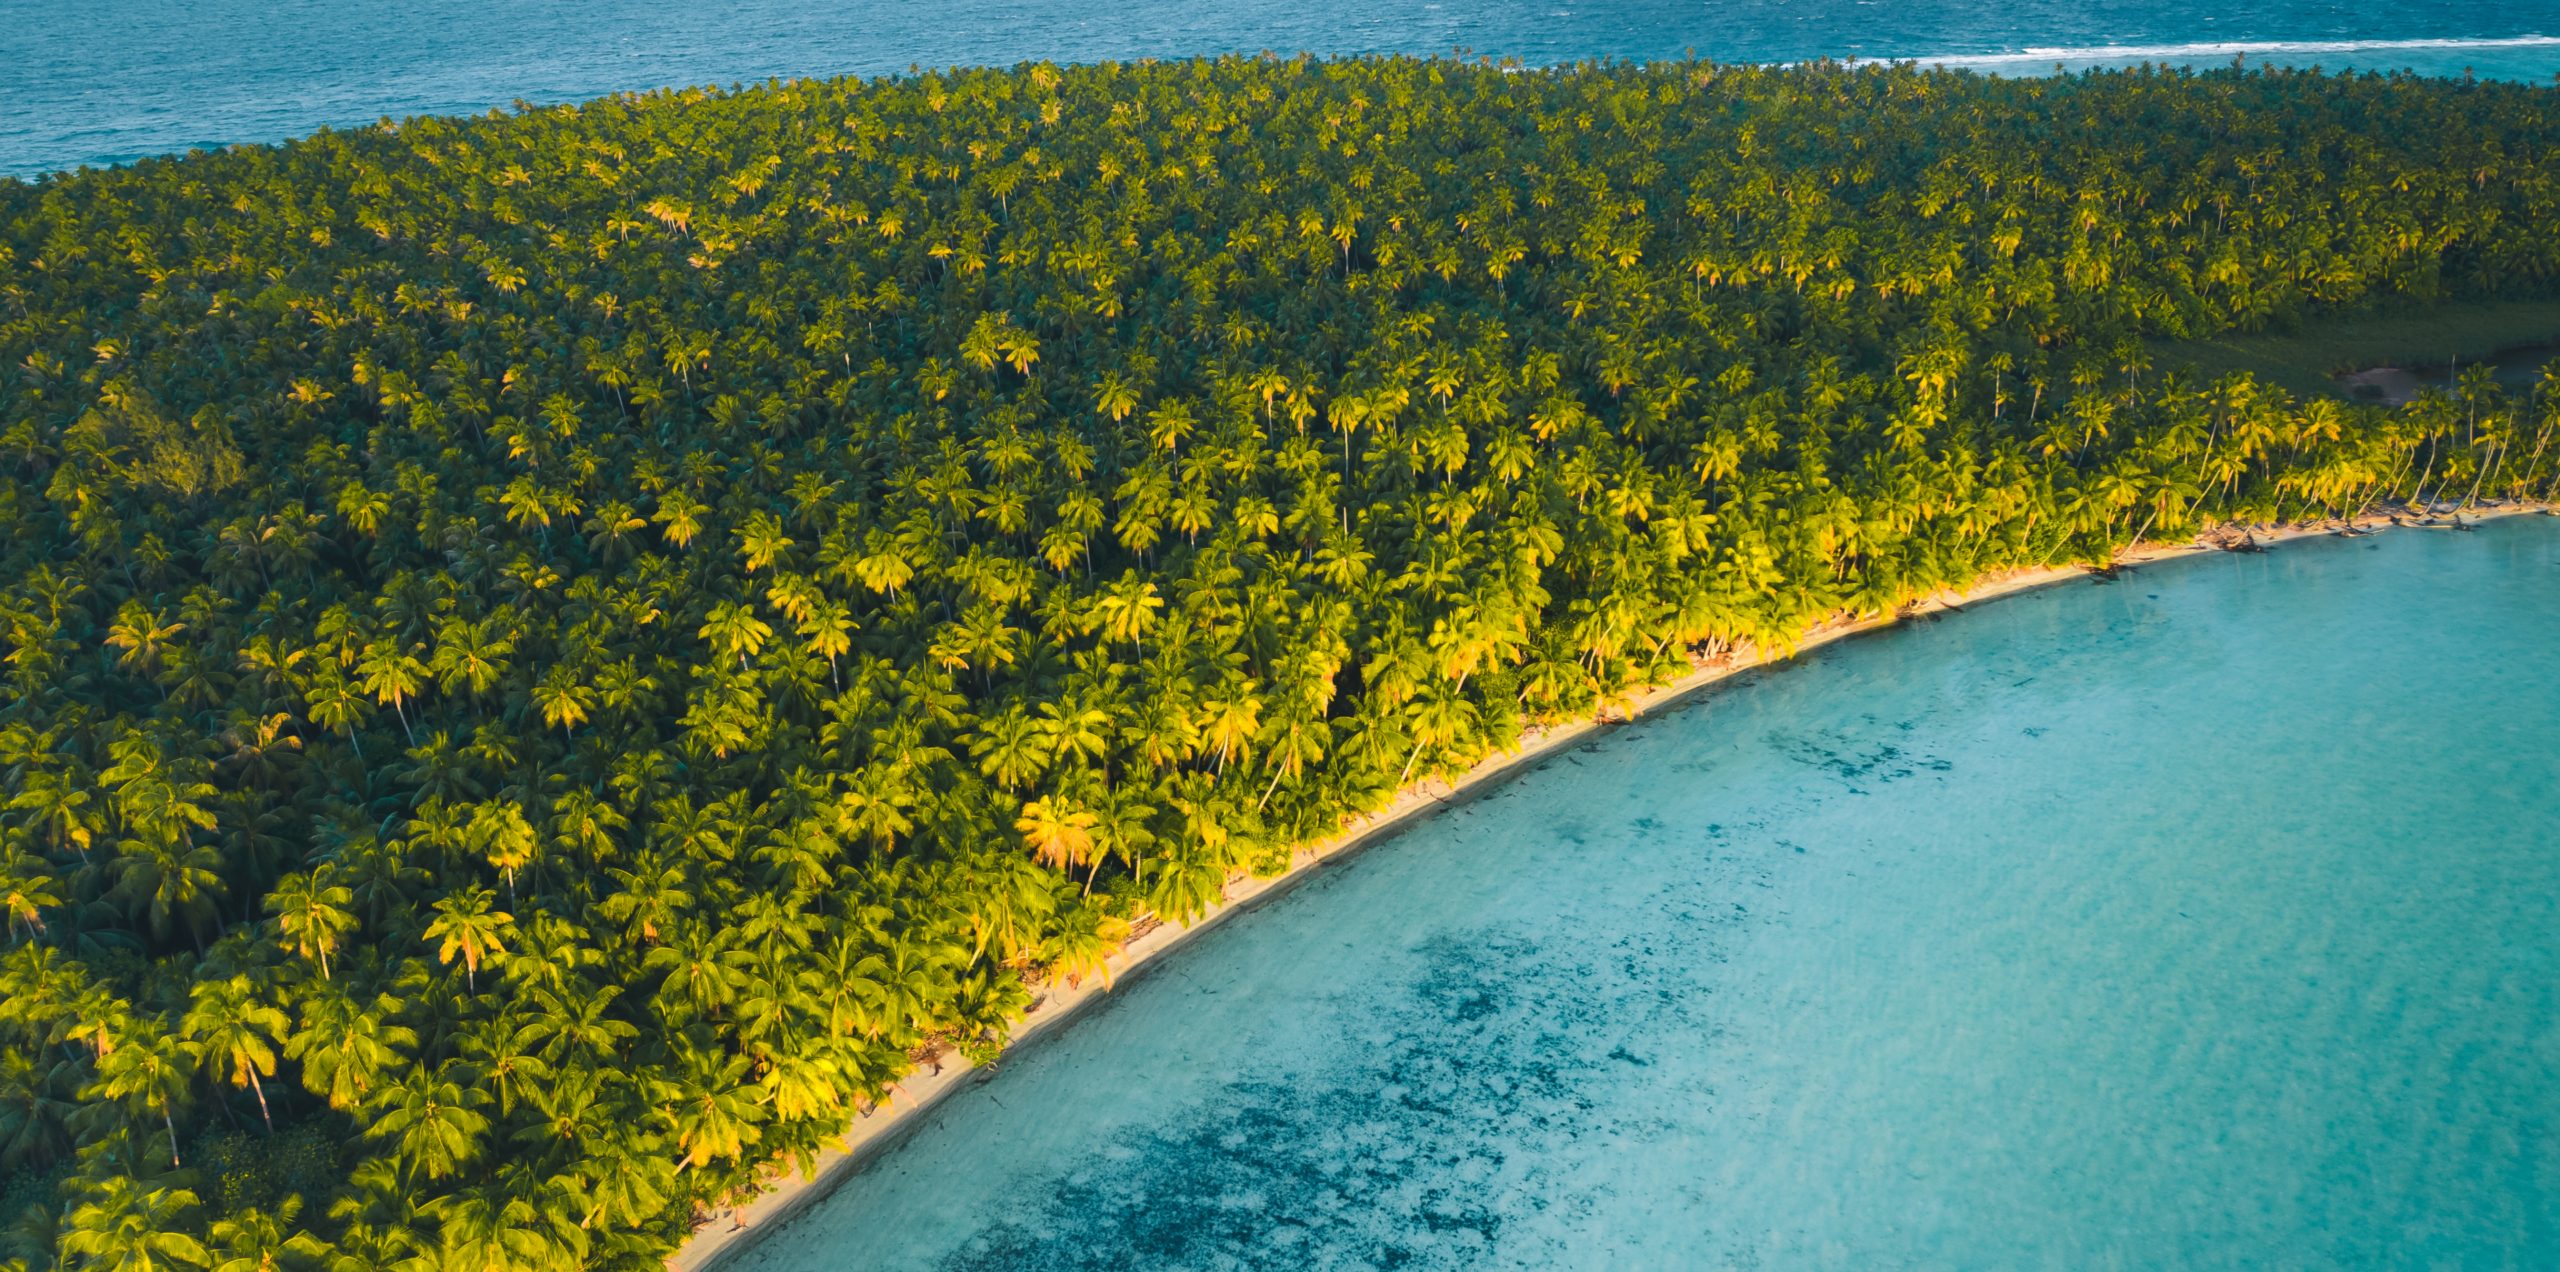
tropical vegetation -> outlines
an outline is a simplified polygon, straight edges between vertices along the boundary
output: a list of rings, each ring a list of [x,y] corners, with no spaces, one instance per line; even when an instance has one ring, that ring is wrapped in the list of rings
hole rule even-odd
[[[647,1269],[714,1210],[830,1144],[941,1050],[991,1057],[1045,982],[1092,975],[1135,924],[1185,921],[1414,781],[1464,769],[1539,723],[1601,714],[1688,668],[2021,566],[2107,561],[2127,542],[2389,504],[2548,496],[2560,399],[2474,377],[2398,411],[2153,365],[2156,344],[2443,299],[2550,297],[2560,265],[2560,98],[2549,88],[2395,77],[2144,71],[2013,81],[1895,66],[1575,65],[1260,57],[763,84],[395,123],[0,185],[0,803],[0,1150],[15,1257],[30,1269]]]

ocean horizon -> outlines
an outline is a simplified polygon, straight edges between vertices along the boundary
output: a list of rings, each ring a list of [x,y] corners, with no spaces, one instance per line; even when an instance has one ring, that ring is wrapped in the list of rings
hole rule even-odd
[[[440,0],[414,4],[139,0],[72,6],[0,1],[17,53],[0,67],[0,175],[24,178],[232,144],[264,144],[389,119],[585,101],[615,93],[796,78],[870,77],[914,68],[1251,54],[1487,56],[1541,67],[1604,58],[1786,64],[1828,58],[1910,62],[2013,76],[2156,65],[2210,69],[2234,63],[2541,82],[2560,76],[2560,27],[2507,7],[2451,0],[2415,4],[2277,3],[2240,10],[2189,2],[2075,4],[2033,0],[1981,6],[1946,0],[1699,0],[1679,5],[1625,0],[1398,0],[1376,5],[1294,6],[1271,0],[1131,0],[1075,8],[980,0],[936,6],[816,6],[752,0],[715,12],[653,0],[594,6],[537,0],[496,11]]]

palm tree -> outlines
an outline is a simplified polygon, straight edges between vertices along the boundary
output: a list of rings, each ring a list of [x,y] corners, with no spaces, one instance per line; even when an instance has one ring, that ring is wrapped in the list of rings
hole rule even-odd
[[[652,1098],[663,1110],[687,1166],[702,1168],[720,1160],[741,1158],[763,1135],[758,1124],[769,1117],[755,1093],[757,1088],[747,1080],[753,1063],[745,1056],[687,1050],[680,1053],[683,1062],[673,1067],[674,1077],[654,1083]]]
[[[1164,603],[1154,584],[1145,580],[1133,568],[1094,601],[1098,626],[1106,640],[1140,646]]]
[[[370,706],[355,686],[349,684],[333,664],[325,663],[303,691],[314,723],[345,735],[361,759],[361,748],[353,730],[370,712]]]
[[[932,1026],[941,1005],[948,1002],[955,984],[952,969],[961,952],[927,939],[892,939],[881,953],[874,980],[872,1015],[880,1034],[904,1046]]]
[[[285,1055],[303,1065],[305,1088],[324,1097],[332,1108],[350,1114],[363,1107],[381,1080],[382,1074],[402,1058],[397,1048],[416,1046],[417,1038],[413,1029],[384,1022],[402,1006],[397,1000],[379,994],[369,1003],[358,1000],[342,985],[326,982],[300,1002],[300,1025],[286,1040]]]
[[[432,1073],[424,1064],[412,1066],[402,1081],[385,1089],[374,1105],[374,1119],[365,1132],[367,1138],[391,1142],[412,1175],[435,1181],[456,1174],[480,1155],[480,1136],[489,1128],[489,1120],[474,1108],[487,1098],[478,1088],[459,1084],[454,1078],[468,1072],[450,1061]]]
[[[105,1181],[95,1198],[74,1210],[61,1242],[64,1253],[84,1257],[84,1268],[104,1272],[172,1272],[176,1269],[204,1267],[211,1259],[201,1245],[183,1230],[197,1203],[194,1193],[178,1188],[151,1189],[130,1178],[119,1176]]]
[[[742,669],[746,668],[748,657],[758,652],[772,633],[770,626],[757,619],[745,606],[734,603],[722,603],[712,607],[699,635],[722,653],[736,656]]]
[[[0,848],[0,910],[5,910],[9,942],[14,944],[19,925],[24,923],[32,936],[44,932],[42,916],[45,909],[64,905],[67,898],[56,872],[41,859],[9,845]]]
[[[202,805],[220,796],[218,788],[199,779],[204,763],[192,757],[171,757],[156,738],[137,730],[114,742],[109,750],[119,762],[99,776],[101,782],[114,788],[114,803],[127,822],[147,839],[189,845],[193,829],[214,827],[218,819]]]
[[[837,658],[850,649],[852,644],[851,632],[855,624],[849,609],[840,602],[826,599],[813,606],[809,614],[796,625],[810,655],[824,658],[828,662],[831,684],[835,683]]]
[[[1134,790],[1122,787],[1105,790],[1097,806],[1094,838],[1100,851],[1087,881],[1088,892],[1104,856],[1115,856],[1129,863],[1139,887],[1144,889],[1144,851],[1155,843],[1155,835],[1147,828],[1157,809],[1139,800]]]
[[[167,1022],[155,1020],[128,1030],[114,1040],[101,1057],[96,1079],[83,1096],[119,1100],[144,1116],[156,1111],[162,1118],[169,1140],[171,1166],[179,1166],[177,1135],[174,1125],[174,1104],[192,1099],[191,1075],[194,1065],[178,1035],[166,1027]]]
[[[66,1157],[74,1148],[73,1120],[83,1107],[76,1096],[86,1077],[78,1061],[66,1058],[40,1059],[15,1048],[0,1052],[0,1169],[22,1170]]]
[[[363,689],[373,695],[377,702],[393,706],[404,731],[415,745],[414,734],[410,732],[402,705],[407,697],[415,693],[425,680],[427,668],[415,658],[387,641],[368,648],[358,669]]]
[[[1110,983],[1109,955],[1118,949],[1125,939],[1130,924],[1087,902],[1062,911],[1053,934],[1041,945],[1040,956],[1060,975],[1075,979],[1100,973]]]
[[[911,829],[913,824],[908,814],[916,808],[917,798],[905,775],[892,767],[876,764],[868,766],[848,782],[848,788],[839,798],[839,824],[845,833],[870,837],[876,848],[886,850],[896,835]]]
[[[245,975],[226,979],[198,981],[191,989],[191,1006],[180,1027],[199,1064],[235,1086],[248,1086],[255,1091],[267,1130],[273,1135],[272,1114],[259,1076],[274,1074],[276,1057],[271,1044],[284,1037],[291,1023],[285,1013],[261,999]]]
[[[1059,869],[1084,864],[1093,850],[1092,829],[1098,822],[1093,813],[1058,796],[1030,801],[1015,824],[1040,861]]]
[[[1229,697],[1205,699],[1201,704],[1205,725],[1205,741],[1218,756],[1220,769],[1249,750],[1249,744],[1259,731],[1262,700],[1247,693],[1238,692]]]
[[[657,680],[641,673],[639,667],[628,661],[609,663],[596,676],[597,703],[605,710],[627,719],[640,716],[658,688]]]
[[[702,530],[702,514],[709,510],[680,490],[669,490],[659,497],[657,511],[649,519],[663,527],[662,533],[667,540],[679,549],[685,548]]]
[[[91,807],[90,780],[85,768],[74,760],[61,771],[33,770],[21,779],[21,791],[13,797],[8,807],[32,811],[35,823],[46,828],[57,851],[67,845],[84,855],[95,831],[100,829],[97,814]]]
[[[329,978],[328,956],[340,946],[345,935],[356,927],[356,918],[341,907],[353,903],[353,891],[331,882],[332,870],[325,865],[314,870],[285,877],[265,898],[265,909],[275,917],[269,920],[269,928],[299,956],[316,961],[324,981]]]
[[[670,1198],[681,1191],[676,1178],[677,1164],[666,1155],[667,1139],[653,1132],[628,1103],[616,1100],[598,1134],[587,1143],[587,1156],[571,1169],[584,1186],[582,1228],[613,1232],[639,1229],[667,1211]]]
[[[512,897],[516,871],[530,864],[538,851],[539,841],[535,831],[513,803],[491,801],[475,806],[466,834],[469,845],[503,873]]]
[[[595,691],[580,682],[576,672],[565,664],[555,665],[533,692],[533,697],[546,726],[562,728],[565,739],[576,724],[584,723],[596,699]]]
[[[514,923],[511,915],[491,909],[495,896],[487,889],[468,886],[437,901],[433,908],[439,916],[424,929],[422,940],[438,943],[438,960],[448,966],[458,952],[465,961],[467,983],[476,994],[476,970],[484,962],[502,961],[506,955],[501,938],[502,930]]]
[[[555,833],[554,844],[585,857],[591,866],[600,864],[617,852],[614,834],[627,828],[628,820],[608,802],[589,791],[571,791],[556,806],[551,825]]]
[[[253,681],[263,701],[277,697],[279,689],[291,689],[298,674],[296,667],[310,658],[310,651],[291,648],[271,635],[258,635],[249,639],[239,652],[238,667],[245,677]]]
[[[751,515],[746,526],[738,531],[740,543],[739,553],[748,575],[782,558],[796,546],[779,522],[769,513],[759,512]]]
[[[288,727],[298,722],[290,715],[281,711],[259,719],[236,712],[219,740],[233,752],[216,763],[218,767],[227,765],[245,776],[260,791],[268,790],[298,759],[303,739],[287,732]]]
[[[167,623],[162,615],[147,610],[138,601],[128,600],[111,626],[105,643],[122,651],[118,659],[118,666],[129,666],[145,675],[156,673],[175,638],[187,629],[186,623]]]
[[[566,1071],[584,1072],[592,1068],[596,1056],[614,1054],[620,1041],[636,1034],[635,1026],[607,1015],[612,999],[620,993],[618,986],[589,987],[580,982],[563,985],[567,996],[537,989],[530,996],[535,1008],[531,1020],[519,1029],[518,1042],[526,1044],[548,1039],[539,1056]],[[585,1063],[563,1064],[563,1058],[572,1055]]]
[[[214,1221],[209,1234],[218,1249],[212,1261],[211,1272],[291,1272],[296,1267],[309,1267],[325,1261],[333,1250],[310,1233],[293,1228],[304,1204],[300,1195],[286,1195],[271,1213],[252,1207]]]
[[[461,691],[475,696],[485,694],[503,678],[509,669],[508,655],[514,651],[514,642],[495,631],[495,619],[472,623],[453,618],[439,628],[429,670],[437,677],[440,688],[449,696]]]
[[[517,1038],[517,1025],[504,1018],[480,1022],[461,1035],[458,1047],[462,1055],[477,1067],[477,1087],[490,1094],[498,1106],[501,1119],[512,1115],[514,1107],[538,1085],[556,1076],[550,1066],[528,1051]]]
[[[125,900],[128,916],[146,921],[154,937],[165,937],[172,919],[182,919],[201,945],[201,925],[228,886],[222,875],[223,857],[215,849],[151,835],[118,842],[119,855],[108,866],[114,881],[113,891]]]
[[[693,897],[686,887],[686,873],[681,866],[666,863],[653,849],[643,854],[632,870],[610,869],[606,872],[622,886],[603,900],[599,909],[609,920],[626,925],[626,934],[653,946],[682,912],[692,907]]]
[[[1017,706],[984,724],[985,732],[970,744],[971,753],[980,759],[980,770],[994,779],[1008,792],[1037,779],[1048,768],[1055,746],[1049,731]]]
[[[429,1203],[440,1222],[441,1251],[437,1261],[443,1268],[496,1272],[525,1267],[579,1266],[588,1253],[589,1233],[578,1225],[577,1189],[572,1180],[539,1181],[528,1168],[513,1165]]]

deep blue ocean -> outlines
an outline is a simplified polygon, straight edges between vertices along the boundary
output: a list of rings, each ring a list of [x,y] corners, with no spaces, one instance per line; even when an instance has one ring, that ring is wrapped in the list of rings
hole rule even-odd
[[[0,173],[26,176],[220,144],[274,141],[391,116],[476,112],[522,100],[548,104],[631,90],[805,76],[874,75],[921,67],[1182,57],[1242,51],[1443,54],[1458,49],[1540,65],[1601,57],[1771,62],[1837,57],[1918,59],[2014,75],[2153,62],[2226,66],[2236,54],[2274,62],[2551,82],[2560,72],[2560,5],[2550,0],[2296,0],[2232,4],[2195,0],[1134,0],[845,3],[826,0],[498,0],[0,0]]]

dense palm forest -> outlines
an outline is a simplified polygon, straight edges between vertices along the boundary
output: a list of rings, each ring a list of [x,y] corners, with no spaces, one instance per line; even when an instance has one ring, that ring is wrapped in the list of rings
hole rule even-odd
[[[1089,975],[1134,925],[1196,918],[1238,872],[1267,872],[1407,783],[1464,768],[1540,721],[1591,716],[1694,665],[2017,566],[2106,561],[2124,543],[2376,505],[2548,494],[2560,398],[2511,399],[2481,374],[2398,411],[2151,366],[2145,343],[2446,298],[2551,294],[2560,265],[2560,93],[2512,85],[2275,73],[2107,74],[2014,82],[1896,67],[1571,66],[1262,59],[969,72],[632,96],[469,119],[425,119],[0,186],[0,484],[7,943],[0,970],[0,1158],[14,1255],[27,1267],[424,1272],[651,1266],[717,1207],[815,1153],[942,1050],[989,1057],[1045,982]]]

